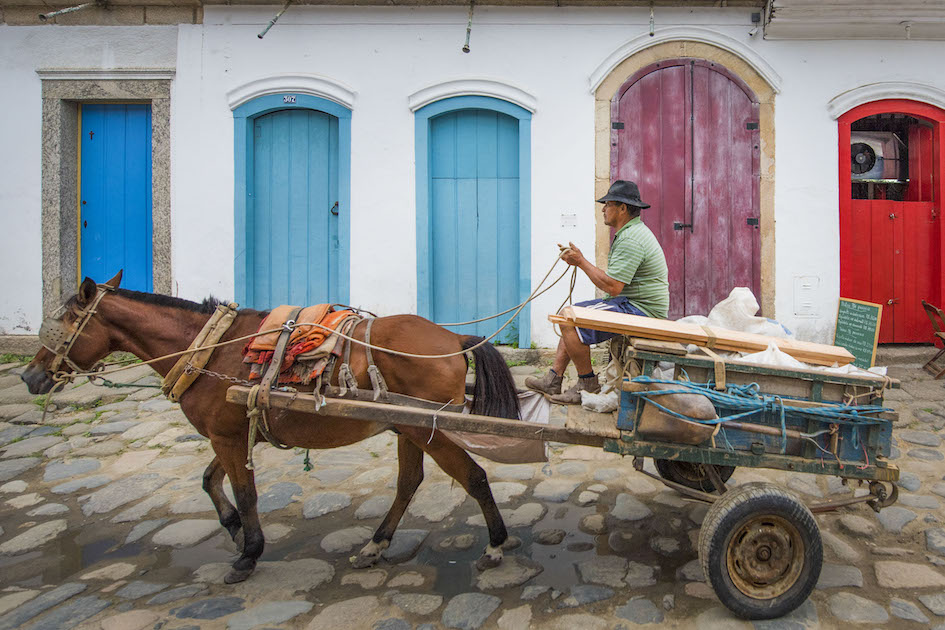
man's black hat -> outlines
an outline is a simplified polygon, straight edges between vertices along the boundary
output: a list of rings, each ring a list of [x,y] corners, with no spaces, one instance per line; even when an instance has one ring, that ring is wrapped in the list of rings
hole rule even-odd
[[[610,187],[607,194],[603,197],[597,200],[598,203],[604,203],[608,201],[614,201],[636,207],[642,209],[649,208],[651,205],[642,202],[637,184],[631,181],[621,180],[616,180]]]

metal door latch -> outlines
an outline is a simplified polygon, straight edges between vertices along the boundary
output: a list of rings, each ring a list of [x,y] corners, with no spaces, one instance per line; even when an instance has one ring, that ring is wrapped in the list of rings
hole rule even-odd
[[[673,229],[677,231],[682,230],[688,228],[691,232],[693,228],[693,224],[682,223],[677,221],[673,225]]]
[[[760,222],[759,218],[755,217],[749,217],[747,218],[746,219],[746,224],[750,226],[754,226],[757,230]]]
[[[890,219],[896,219],[897,217],[894,213],[890,213],[889,216]]]
[[[892,298],[887,301],[887,305],[893,305],[898,303],[899,302],[899,298]]]

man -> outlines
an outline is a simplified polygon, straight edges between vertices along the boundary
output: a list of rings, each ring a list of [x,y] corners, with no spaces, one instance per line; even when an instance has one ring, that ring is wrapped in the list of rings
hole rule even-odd
[[[591,264],[572,242],[562,256],[564,261],[584,272],[595,286],[608,294],[608,298],[578,302],[578,306],[651,317],[666,318],[669,304],[668,272],[663,252],[655,236],[642,222],[639,213],[650,205],[642,202],[637,185],[632,181],[618,180],[612,184],[607,194],[597,201],[603,204],[604,224],[617,230],[609,252],[607,272]],[[551,395],[552,402],[563,404],[581,404],[581,390],[596,393],[600,391],[600,385],[591,363],[589,346],[617,336],[613,333],[570,327],[561,327],[561,335],[552,369],[540,378],[531,377],[525,380],[526,387]],[[564,371],[572,360],[579,376],[577,383],[565,392],[561,392]]]

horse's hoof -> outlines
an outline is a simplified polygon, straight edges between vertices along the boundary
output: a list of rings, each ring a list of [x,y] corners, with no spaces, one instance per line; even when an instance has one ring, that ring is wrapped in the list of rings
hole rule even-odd
[[[389,540],[382,540],[379,544],[371,540],[359,551],[358,555],[349,558],[353,568],[358,569],[370,568],[376,564],[380,558],[384,550],[388,548],[389,544]]]
[[[369,555],[361,553],[356,556],[351,556],[350,561],[354,569],[364,569],[372,567],[378,562],[380,555]]]
[[[476,561],[476,566],[477,570],[482,571],[489,569],[494,568],[500,565],[502,561],[502,558],[494,558],[484,554]]]
[[[224,577],[224,583],[229,584],[236,584],[244,581],[254,572],[254,567],[249,569],[244,569],[240,570],[234,569]]]

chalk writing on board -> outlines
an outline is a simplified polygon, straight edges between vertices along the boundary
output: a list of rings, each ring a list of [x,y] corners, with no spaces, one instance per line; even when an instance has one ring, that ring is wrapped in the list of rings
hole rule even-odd
[[[873,365],[882,316],[882,305],[850,299],[841,298],[839,304],[834,345],[841,346],[850,351],[855,357],[854,365],[866,369]]]

